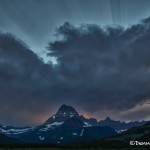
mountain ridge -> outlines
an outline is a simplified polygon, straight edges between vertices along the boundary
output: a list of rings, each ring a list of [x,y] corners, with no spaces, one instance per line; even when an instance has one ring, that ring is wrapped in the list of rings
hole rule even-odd
[[[81,140],[83,141],[94,140],[104,138],[115,135],[120,132],[124,131],[134,126],[144,125],[142,124],[146,123],[146,121],[142,122],[133,122],[127,123],[113,120],[108,117],[104,120],[99,121],[99,122],[94,118],[90,118],[88,119],[78,113],[74,107],[65,105],[62,105],[54,115],[47,120],[42,124],[38,126],[22,128],[9,126],[0,126],[0,133],[4,134],[9,137],[16,138],[23,141],[27,142],[40,143],[44,143],[59,144],[73,142]]]

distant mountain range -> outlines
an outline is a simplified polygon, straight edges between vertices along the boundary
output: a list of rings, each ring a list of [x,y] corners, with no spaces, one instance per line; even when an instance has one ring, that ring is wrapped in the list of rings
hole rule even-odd
[[[98,125],[101,126],[108,126],[112,128],[119,133],[127,130],[132,127],[141,126],[150,121],[132,121],[127,123],[125,122],[117,121],[113,120],[108,117],[106,119],[98,122]]]
[[[126,130],[132,127],[140,126],[148,122],[144,121],[140,122],[137,122],[139,121],[126,123],[124,122],[117,121],[111,120],[108,116],[106,119],[99,122],[94,118],[86,119],[83,115],[79,115],[77,111],[73,107],[64,105],[62,105],[59,109],[57,113],[51,117],[41,125],[34,127],[27,127],[23,128],[8,126],[4,126],[0,125],[0,133],[4,135],[0,136],[0,142],[3,136],[4,136],[8,138],[13,138],[12,141],[17,139],[19,140],[15,142],[19,142],[22,141],[26,143],[39,143],[60,144],[65,144],[74,142],[85,141],[89,141],[101,139],[111,137],[116,135],[121,132]]]

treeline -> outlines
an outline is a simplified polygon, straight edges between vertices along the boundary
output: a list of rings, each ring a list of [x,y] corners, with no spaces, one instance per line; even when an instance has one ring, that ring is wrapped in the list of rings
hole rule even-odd
[[[73,149],[87,149],[85,150],[89,149],[90,150],[99,149],[103,148],[101,149],[125,149],[123,148],[130,149],[141,149],[142,147],[142,150],[148,150],[150,148],[149,145],[141,145],[143,146],[139,145],[138,146],[136,145],[130,145],[130,141],[113,140],[99,140],[97,141],[85,142],[81,142],[70,144],[64,146],[64,148]]]
[[[100,148],[105,149],[120,149],[124,148],[129,149],[139,149],[137,148],[144,150],[148,150],[150,148],[149,145],[145,146],[139,146],[141,145],[137,146],[135,145],[131,146],[129,140],[128,142],[126,141],[110,140],[99,140],[97,141],[85,142],[81,142],[69,144],[62,145],[52,144],[0,144],[0,148],[7,148],[5,149],[10,148],[55,148],[66,149],[64,150],[68,149],[68,150],[73,149],[77,149],[81,150],[80,149],[84,150],[83,149],[87,150],[102,149]]]
[[[0,144],[0,148],[62,148],[62,146],[54,144],[36,144],[30,143],[32,144]]]

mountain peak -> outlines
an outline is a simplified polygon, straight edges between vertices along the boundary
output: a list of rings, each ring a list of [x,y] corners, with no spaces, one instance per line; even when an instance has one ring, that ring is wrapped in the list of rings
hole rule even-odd
[[[59,109],[63,109],[68,107],[72,107],[70,106],[68,106],[64,104],[62,105],[61,105]]]
[[[68,106],[64,104],[59,108],[58,112],[61,111],[75,111],[76,112],[75,108],[71,107],[73,106]]]
[[[64,122],[64,121],[73,117],[78,117],[79,115],[77,111],[71,106],[63,105],[58,109],[57,113],[50,118],[46,121],[46,125],[47,123],[58,122]]]
[[[70,115],[71,117],[75,116],[79,116],[79,115],[75,109],[76,108],[71,107],[73,106],[62,105],[59,109],[57,113],[55,114],[57,115],[61,115],[65,116]]]
[[[106,119],[104,120],[110,121],[111,120],[110,117],[106,117]]]
[[[76,109],[71,106],[63,105],[59,108],[58,112],[52,117],[56,116],[54,117],[58,118],[62,117],[60,118],[67,118],[65,120],[70,118],[79,116],[78,112],[75,110]]]

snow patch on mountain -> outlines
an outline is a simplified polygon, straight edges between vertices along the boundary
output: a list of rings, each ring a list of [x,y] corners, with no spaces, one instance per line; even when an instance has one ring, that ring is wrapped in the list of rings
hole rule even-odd
[[[84,122],[85,125],[82,127],[91,127],[91,126],[88,122]]]
[[[64,123],[62,122],[53,122],[53,123],[45,125],[46,127],[43,128],[38,131],[49,131],[47,130],[52,129],[61,125],[62,124]]]
[[[39,138],[41,141],[45,139],[45,137],[39,136]]]
[[[80,134],[80,136],[83,136],[84,129],[83,128]]]
[[[71,134],[75,136],[79,134],[76,133]]]
[[[15,128],[7,129],[6,127],[2,128],[4,129],[0,128],[0,132],[6,134],[6,135],[13,134],[21,134],[32,130],[34,128],[30,128],[18,129],[13,129]]]
[[[125,131],[127,131],[127,129],[122,129],[124,130],[114,130],[118,133],[121,133]]]

